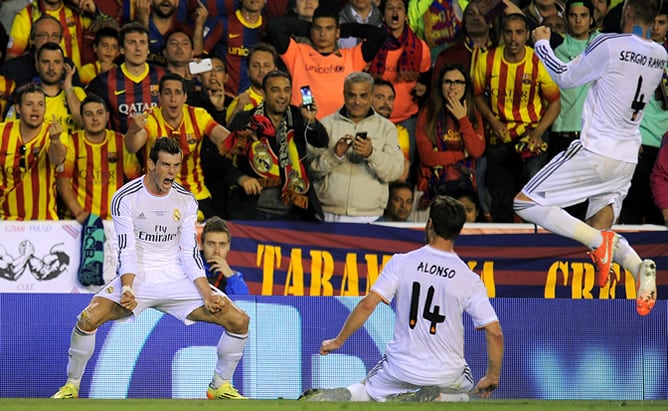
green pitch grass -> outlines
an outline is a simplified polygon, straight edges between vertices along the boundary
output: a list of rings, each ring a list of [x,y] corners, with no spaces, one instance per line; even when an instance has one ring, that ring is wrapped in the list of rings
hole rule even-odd
[[[466,403],[451,403],[447,404],[423,403],[328,403],[300,402],[293,400],[212,401],[198,400],[148,400],[137,399],[115,400],[90,400],[86,399],[68,400],[33,399],[0,399],[0,410],[15,411],[181,411],[219,411],[225,409],[237,411],[381,411],[425,411],[434,409],[472,411],[486,410],[505,411],[523,410],[552,411],[576,411],[617,410],[621,411],[642,410],[668,410],[668,401],[552,401],[530,400],[476,400]]]

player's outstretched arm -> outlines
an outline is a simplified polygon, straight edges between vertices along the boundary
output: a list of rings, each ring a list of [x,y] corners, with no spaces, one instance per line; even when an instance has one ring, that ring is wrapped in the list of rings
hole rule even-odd
[[[326,355],[330,352],[340,348],[351,335],[364,325],[366,321],[373,312],[378,304],[383,300],[381,298],[377,293],[371,292],[360,301],[347,318],[342,328],[336,338],[323,341],[321,344],[320,355]]]
[[[499,321],[484,326],[486,334],[487,345],[488,365],[486,375],[479,381],[474,389],[473,394],[478,395],[483,398],[488,398],[497,387],[499,381],[504,349],[504,343],[502,330]]]

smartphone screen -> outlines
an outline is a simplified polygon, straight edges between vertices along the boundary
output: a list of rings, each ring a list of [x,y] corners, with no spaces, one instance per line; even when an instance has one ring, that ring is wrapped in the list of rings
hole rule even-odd
[[[356,137],[358,137],[362,139],[366,139],[367,137],[367,132],[357,132],[356,135]]]
[[[312,92],[309,86],[304,86],[300,88],[302,100],[302,105],[304,106],[308,106],[313,104],[313,99]]]

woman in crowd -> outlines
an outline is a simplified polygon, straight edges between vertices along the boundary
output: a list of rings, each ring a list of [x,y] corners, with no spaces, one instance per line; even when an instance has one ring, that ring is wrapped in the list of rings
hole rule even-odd
[[[419,112],[416,130],[416,141],[420,162],[416,197],[419,197],[417,211],[414,221],[423,221],[432,198],[438,195],[450,194],[464,190],[475,190],[475,159],[481,156],[485,149],[484,129],[482,119],[475,109],[472,94],[472,86],[468,70],[458,63],[444,66],[438,75],[440,88],[433,88],[428,104]]]

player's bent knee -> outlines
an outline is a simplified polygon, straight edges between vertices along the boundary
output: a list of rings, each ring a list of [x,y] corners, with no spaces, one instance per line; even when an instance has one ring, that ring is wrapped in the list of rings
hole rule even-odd
[[[230,332],[236,334],[247,334],[249,329],[250,317],[244,312],[239,312],[227,316],[221,324]]]

